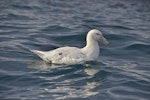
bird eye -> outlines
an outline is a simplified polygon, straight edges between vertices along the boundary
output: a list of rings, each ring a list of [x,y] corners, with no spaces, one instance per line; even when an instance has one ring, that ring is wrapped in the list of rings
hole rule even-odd
[[[99,35],[99,33],[96,33],[96,35]]]

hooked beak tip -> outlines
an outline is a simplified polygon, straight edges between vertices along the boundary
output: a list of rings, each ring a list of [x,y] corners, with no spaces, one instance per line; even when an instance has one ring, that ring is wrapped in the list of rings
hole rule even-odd
[[[107,40],[105,44],[107,47],[109,44],[109,42]]]
[[[109,42],[107,40],[107,38],[106,40],[103,36],[100,40],[103,44],[107,46],[108,44],[109,46]]]

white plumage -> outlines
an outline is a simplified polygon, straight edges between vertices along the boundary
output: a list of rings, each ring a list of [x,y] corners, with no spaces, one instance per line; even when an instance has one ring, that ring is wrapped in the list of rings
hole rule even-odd
[[[108,43],[108,41],[104,38],[102,34],[99,30],[94,29],[90,31],[89,31],[86,38],[86,42],[87,42],[85,47],[81,48],[73,47],[61,47],[53,50],[47,51],[29,50],[31,51],[39,56],[40,58],[49,63],[58,64],[78,64],[82,63],[86,61],[90,61],[95,60],[97,59],[99,55],[99,50],[100,52],[98,42],[99,40],[103,42],[106,46]]]

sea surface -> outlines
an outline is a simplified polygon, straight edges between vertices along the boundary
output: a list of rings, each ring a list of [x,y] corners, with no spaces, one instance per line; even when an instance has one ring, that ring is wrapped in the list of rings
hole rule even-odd
[[[150,100],[150,4],[150,0],[0,0],[0,100]],[[85,46],[85,39],[87,32],[92,29],[100,29],[104,35],[108,40],[110,44],[107,47],[100,43],[100,55],[97,61],[87,62],[84,64],[68,65],[51,65],[44,62],[34,54],[29,51],[30,49],[34,49],[46,51],[65,46],[72,46],[81,47]]]

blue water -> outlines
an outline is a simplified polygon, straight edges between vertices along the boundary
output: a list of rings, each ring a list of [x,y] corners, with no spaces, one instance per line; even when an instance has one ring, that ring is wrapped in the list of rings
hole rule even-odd
[[[150,100],[150,9],[150,0],[0,0],[0,100],[62,100],[60,99],[69,100]],[[97,61],[89,62],[85,65],[76,64],[78,65],[61,66],[49,65],[45,63],[35,55],[29,51],[29,49],[46,50],[50,50],[64,46],[72,46],[83,47],[85,44],[85,37],[88,31],[94,28],[101,30],[110,43],[110,46],[105,46],[100,43],[101,53]]]

